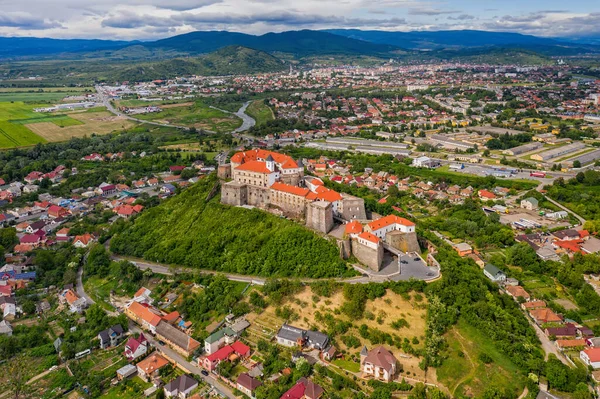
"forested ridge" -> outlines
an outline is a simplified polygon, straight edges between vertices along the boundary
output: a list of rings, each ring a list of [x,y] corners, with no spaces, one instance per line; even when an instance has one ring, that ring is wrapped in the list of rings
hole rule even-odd
[[[116,253],[139,257],[158,262],[240,274],[281,277],[336,277],[351,273],[339,256],[337,245],[296,223],[259,210],[250,210],[222,205],[218,195],[207,202],[206,197],[217,181],[216,176],[211,175],[157,207],[148,210],[133,222],[128,223],[124,230],[114,236],[111,242],[111,249]]]

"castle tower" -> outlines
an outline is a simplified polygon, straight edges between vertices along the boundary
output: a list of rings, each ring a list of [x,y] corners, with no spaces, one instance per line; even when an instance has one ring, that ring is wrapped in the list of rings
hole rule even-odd
[[[266,166],[269,171],[273,172],[275,169],[275,162],[272,156],[270,155],[269,155],[266,160]]]

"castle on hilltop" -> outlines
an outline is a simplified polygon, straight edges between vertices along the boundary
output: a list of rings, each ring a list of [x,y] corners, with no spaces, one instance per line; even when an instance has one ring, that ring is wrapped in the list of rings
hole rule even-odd
[[[221,203],[236,206],[249,205],[267,209],[271,208],[278,209],[284,214],[291,217],[304,219],[307,226],[320,232],[327,233],[333,228],[334,218],[341,221],[365,220],[366,216],[364,203],[363,199],[329,189],[325,187],[320,179],[309,176],[304,176],[304,167],[301,161],[296,162],[292,157],[279,153],[258,149],[233,154],[230,164],[219,167],[219,177],[224,178],[231,178],[232,180],[222,185],[221,194]]]
[[[327,234],[334,226],[334,220],[345,224],[343,239],[338,240],[342,257],[348,258],[353,254],[361,262],[377,272],[382,268],[384,248],[393,252],[420,252],[415,229],[415,224],[407,219],[391,215],[372,221],[367,220],[363,199],[326,188],[322,180],[316,177],[304,176],[303,164],[286,155],[260,149],[234,153],[229,164],[219,166],[219,178],[231,180],[221,185],[221,203],[234,206],[254,206],[269,210],[277,210],[287,216],[297,219],[303,219],[307,227]]]

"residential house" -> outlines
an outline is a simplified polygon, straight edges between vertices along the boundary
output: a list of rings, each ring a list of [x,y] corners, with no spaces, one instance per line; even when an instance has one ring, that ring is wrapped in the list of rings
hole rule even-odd
[[[483,201],[492,200],[496,200],[497,198],[497,196],[493,193],[489,191],[485,190],[479,190],[478,193],[479,199]]]
[[[323,395],[324,391],[322,387],[303,377],[298,380],[296,384],[281,396],[281,399],[319,399]]]
[[[152,304],[153,300],[151,297],[152,290],[145,288],[147,287],[141,287],[134,295],[132,300],[139,303]]]
[[[174,350],[187,357],[191,356],[201,345],[199,342],[180,330],[166,322],[161,320],[155,328],[156,337],[163,340],[171,346]]]
[[[534,309],[529,311],[530,315],[538,325],[549,323],[558,323],[562,322],[562,317],[558,315],[548,308],[542,308],[540,309]]]
[[[144,329],[149,331],[154,334],[156,332],[156,328],[162,320],[161,315],[159,311],[147,305],[132,301],[125,309],[125,314]]]
[[[87,303],[85,298],[78,296],[73,289],[64,289],[59,295],[59,302],[64,305],[69,307],[70,312],[75,313],[80,313],[87,307]]]
[[[246,345],[239,341],[237,341],[230,345],[226,345],[217,351],[203,358],[199,359],[199,365],[210,371],[215,370],[219,364],[223,361],[229,360],[233,360],[237,358],[247,358],[250,354],[250,348]]]
[[[534,210],[538,209],[539,205],[539,201],[535,198],[531,197],[521,200],[521,204],[520,202],[521,208],[522,208],[530,210]]]
[[[546,308],[547,305],[545,301],[537,300],[533,301],[527,302],[521,304],[521,308],[526,311],[537,309]]]
[[[138,376],[144,381],[148,382],[155,377],[159,375],[160,369],[161,369],[169,364],[168,360],[156,352],[155,352],[149,356],[141,361],[137,364]]]
[[[505,273],[492,264],[489,263],[485,265],[484,270],[484,275],[489,278],[492,282],[499,283],[500,283],[506,280],[506,276]]]
[[[463,257],[465,256],[473,253],[473,249],[468,243],[462,242],[461,243],[453,244],[454,249],[456,250],[459,255],[459,256]]]
[[[249,397],[254,399],[254,392],[258,387],[262,385],[262,384],[258,379],[254,378],[249,375],[245,373],[241,373],[238,377],[236,381],[236,386],[238,390],[239,390]]]
[[[95,241],[95,240],[94,236],[88,233],[84,233],[86,234],[75,236],[73,240],[73,245],[77,248],[87,248],[91,243]]]
[[[370,351],[369,352],[365,346],[360,353],[360,370],[362,373],[363,377],[373,377],[388,382],[392,381],[396,372],[397,364],[397,360],[392,353],[382,346],[375,348]]]
[[[198,387],[198,383],[196,380],[185,374],[178,377],[172,381],[165,385],[164,390],[166,398],[174,397],[184,399],[188,397],[192,391]]]
[[[559,339],[555,341],[556,346],[561,350],[571,350],[579,348],[583,348],[586,347],[586,343],[585,339]]]
[[[105,349],[109,347],[117,346],[120,341],[124,335],[124,330],[120,324],[117,324],[107,329],[102,331],[98,334],[98,338],[100,342],[100,348]]]
[[[529,294],[523,287],[519,286],[507,286],[506,289],[507,293],[513,297],[516,301],[518,298],[522,298],[526,301],[529,301],[531,298]]]
[[[64,208],[57,205],[51,205],[48,209],[48,215],[49,217],[54,219],[59,218],[63,218],[69,216],[70,214],[68,210]]]
[[[559,339],[563,339],[574,338],[578,335],[577,329],[573,323],[567,323],[563,326],[557,327],[547,327],[544,331],[545,334],[550,337],[554,337]]]
[[[292,347],[297,346],[301,347],[305,346],[316,349],[321,350],[325,349],[328,345],[329,341],[329,337],[325,334],[315,331],[306,330],[291,326],[287,324],[284,324],[277,333],[276,338],[278,344],[285,346]]]
[[[580,358],[586,365],[590,366],[594,369],[600,369],[600,348],[590,348],[580,351]]]
[[[130,361],[132,361],[146,354],[148,349],[148,342],[142,332],[138,338],[133,337],[128,340],[125,345],[124,352],[125,357]]]
[[[236,339],[238,335],[229,327],[225,327],[207,337],[204,342],[204,349],[205,353],[209,355],[216,352],[216,351],[225,345],[233,343]]]

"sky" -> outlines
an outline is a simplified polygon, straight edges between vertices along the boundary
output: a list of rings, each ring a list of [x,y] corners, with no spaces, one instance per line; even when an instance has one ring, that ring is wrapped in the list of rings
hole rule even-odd
[[[549,37],[600,37],[600,0],[452,0],[442,1],[400,0],[105,0],[98,1],[81,0],[0,0],[0,36],[12,36],[138,40],[151,40],[199,30],[225,30],[256,34],[305,29],[329,29],[352,28],[396,31],[466,29],[513,32]]]

